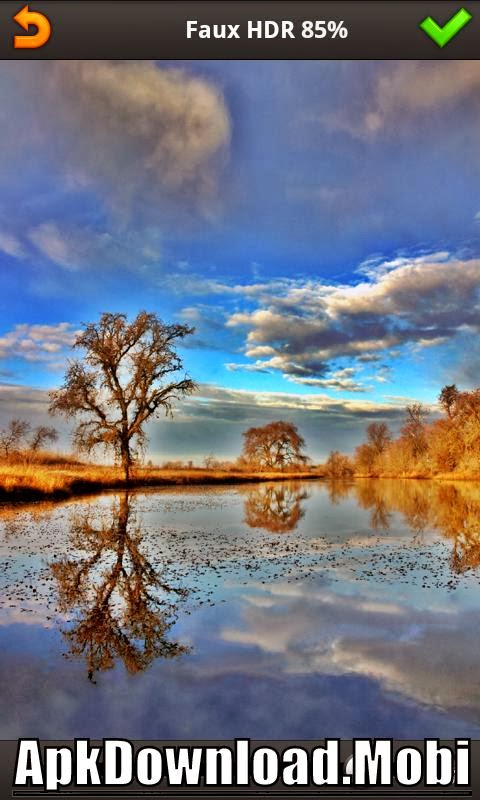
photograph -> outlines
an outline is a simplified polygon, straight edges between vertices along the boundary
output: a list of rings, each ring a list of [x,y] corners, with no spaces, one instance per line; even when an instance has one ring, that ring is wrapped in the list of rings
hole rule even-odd
[[[429,59],[425,60],[2,60],[0,67],[0,739],[316,740],[324,738],[480,739],[480,309],[480,61]],[[440,47],[469,21],[463,18],[441,32],[430,25],[431,47]],[[337,24],[338,42],[348,29]]]

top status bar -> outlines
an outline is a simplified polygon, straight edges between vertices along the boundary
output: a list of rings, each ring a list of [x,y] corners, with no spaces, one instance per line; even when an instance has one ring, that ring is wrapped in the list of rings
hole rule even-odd
[[[307,0],[230,0],[203,2],[175,0],[40,0],[26,4],[5,0],[0,5],[0,59],[158,59],[162,60],[219,59],[478,59],[480,55],[480,0],[469,0],[465,3],[448,0],[333,0],[322,2]]]

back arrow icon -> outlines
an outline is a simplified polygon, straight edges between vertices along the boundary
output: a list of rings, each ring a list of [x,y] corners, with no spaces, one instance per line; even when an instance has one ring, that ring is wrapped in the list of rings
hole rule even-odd
[[[50,39],[51,33],[51,25],[49,20],[46,16],[39,12],[29,10],[28,3],[14,16],[13,20],[19,24],[24,30],[28,31],[31,24],[37,28],[37,32],[32,35],[14,35],[14,48],[19,49],[36,49],[42,47]]]

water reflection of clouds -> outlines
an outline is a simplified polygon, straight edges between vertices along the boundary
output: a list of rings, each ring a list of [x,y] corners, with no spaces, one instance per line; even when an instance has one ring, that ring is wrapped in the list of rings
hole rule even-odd
[[[223,617],[218,609],[207,609],[191,620],[190,633],[196,649],[192,657],[175,662],[160,660],[140,676],[130,676],[123,670],[115,669],[95,687],[85,680],[81,664],[76,661],[61,661],[52,668],[49,662],[45,638],[48,632],[21,625],[25,639],[16,653],[8,651],[0,662],[0,705],[7,710],[0,722],[0,736],[13,739],[20,735],[47,738],[122,736],[133,738],[232,738],[239,735],[257,738],[320,738],[324,736],[393,736],[397,738],[475,736],[480,734],[480,728],[453,709],[449,712],[441,711],[438,706],[416,703],[388,690],[376,678],[353,671],[321,672],[313,662],[310,669],[286,669],[282,654],[222,639],[220,631],[232,614],[223,608]],[[32,631],[40,640],[32,654]]]
[[[204,736],[315,737],[328,728],[329,735],[455,736],[478,735],[479,681],[477,677],[480,650],[473,632],[478,628],[477,523],[480,513],[480,489],[465,484],[453,487],[431,482],[373,481],[349,486],[329,498],[328,487],[319,483],[300,486],[244,487],[198,498],[198,490],[137,496],[136,518],[142,532],[110,530],[112,497],[54,507],[46,518],[21,517],[15,536],[4,542],[10,565],[3,578],[12,595],[17,581],[19,594],[1,608],[0,704],[15,708],[15,717],[3,721],[0,734],[15,738],[19,735],[61,736],[121,734],[139,738]],[[155,573],[167,562],[181,587],[193,581],[202,598],[214,588],[215,608],[197,607],[176,621],[171,641],[192,644],[192,653],[171,664],[163,658],[147,659],[149,668],[132,679],[118,662],[92,686],[86,680],[83,659],[61,660],[64,646],[48,618],[61,598],[68,599],[77,570],[88,555],[84,547],[98,542],[104,555],[121,565],[115,589],[124,588],[144,616],[152,604],[145,594]],[[91,563],[87,595],[72,593],[72,611],[77,622],[91,619],[90,599],[109,596],[110,582],[103,584],[106,561]],[[68,534],[73,514],[87,511],[91,524],[74,548]],[[63,580],[43,583],[45,566],[53,551]],[[23,573],[38,576],[34,599],[20,582]],[[122,541],[130,553],[128,564],[117,548]],[[253,512],[254,528],[248,527],[246,512]],[[54,622],[63,621],[59,609]]]
[[[3,608],[0,617],[0,627],[7,627],[13,625],[40,625],[44,628],[56,628],[60,619],[65,619],[56,614],[54,620],[45,607],[32,600],[26,600],[21,607],[9,607]]]
[[[472,610],[454,613],[448,611],[421,609],[391,601],[377,602],[359,593],[344,596],[327,588],[316,592],[307,584],[292,586],[279,583],[267,589],[268,605],[264,606],[255,594],[244,610],[239,627],[226,626],[223,631],[224,640],[236,644],[254,646],[262,655],[269,654],[277,671],[300,673],[344,674],[353,673],[378,680],[386,689],[418,701],[447,709],[461,707],[468,710],[468,716],[478,716],[480,709],[480,689],[478,641],[471,631],[478,629],[479,614]]]

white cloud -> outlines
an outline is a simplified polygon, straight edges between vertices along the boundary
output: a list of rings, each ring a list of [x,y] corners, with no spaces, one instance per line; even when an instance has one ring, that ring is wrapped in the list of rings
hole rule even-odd
[[[31,362],[44,362],[53,367],[59,359],[73,344],[78,332],[71,323],[63,322],[58,324],[48,325],[22,323],[17,325],[11,330],[0,336],[0,359],[19,359]]]
[[[0,231],[0,251],[2,251],[8,255],[19,259],[24,257],[25,253],[21,243],[17,237],[5,231]]]
[[[367,391],[367,387],[350,379],[338,379],[332,378],[326,379],[304,378],[293,376],[287,376],[288,380],[296,384],[313,387],[317,387],[329,389],[333,389],[337,391],[342,391],[358,393],[362,393]]]
[[[330,389],[338,391],[344,391],[356,393],[362,393],[367,391],[367,387],[358,381],[354,380],[355,368],[345,368],[332,372],[328,378],[310,378],[288,375],[287,379],[292,382],[300,385]]]
[[[470,631],[478,620],[475,612],[458,613],[437,609],[418,609],[404,603],[368,596],[368,589],[343,596],[324,586],[317,593],[311,584],[277,582],[267,589],[259,584],[257,591],[268,592],[269,604],[251,603],[245,610],[241,626],[224,628],[223,637],[226,641],[256,646],[261,656],[257,656],[257,669],[268,669],[274,660],[276,670],[281,673],[314,674],[358,674],[375,679],[385,688],[421,702],[445,708],[471,707],[473,697],[478,697],[477,647]]]
[[[72,257],[71,248],[67,239],[62,231],[56,223],[52,222],[46,222],[31,231],[29,237],[34,245],[50,260],[64,267],[70,268],[74,268],[76,263],[76,258]]]
[[[358,91],[361,101],[361,107],[356,99],[349,104],[345,103],[342,109],[324,114],[320,118],[327,128],[344,131],[356,137],[371,139],[384,135],[398,135],[403,132],[418,129],[419,121],[426,120],[431,130],[433,116],[440,115],[453,117],[452,108],[467,101],[472,109],[478,104],[480,81],[480,65],[478,61],[409,61],[381,62],[374,71],[373,77],[362,75],[362,83]]]
[[[200,384],[196,395],[183,402],[180,407],[186,415],[216,417],[221,415],[233,419],[237,417],[241,419],[245,412],[252,414],[260,410],[271,410],[278,414],[293,411],[324,412],[331,417],[336,416],[367,417],[371,415],[397,416],[399,409],[389,402],[353,399],[336,399],[326,394],[315,393],[311,394],[298,394],[294,392],[255,391],[231,389],[211,384]]]
[[[476,61],[402,61],[396,63],[380,74],[375,89],[375,93],[371,108],[364,116],[364,129],[367,134],[375,134],[389,126],[400,128],[413,117],[438,110],[443,110],[451,104],[455,104],[469,97],[477,98],[480,85],[480,63]]]
[[[64,224],[60,225],[54,221],[47,221],[33,228],[28,232],[28,239],[31,245],[51,262],[67,270],[109,268],[134,269],[138,272],[141,268],[160,263],[162,258],[161,239],[159,231],[145,230],[138,232],[121,230],[110,232],[105,231],[101,232],[75,225]]]

